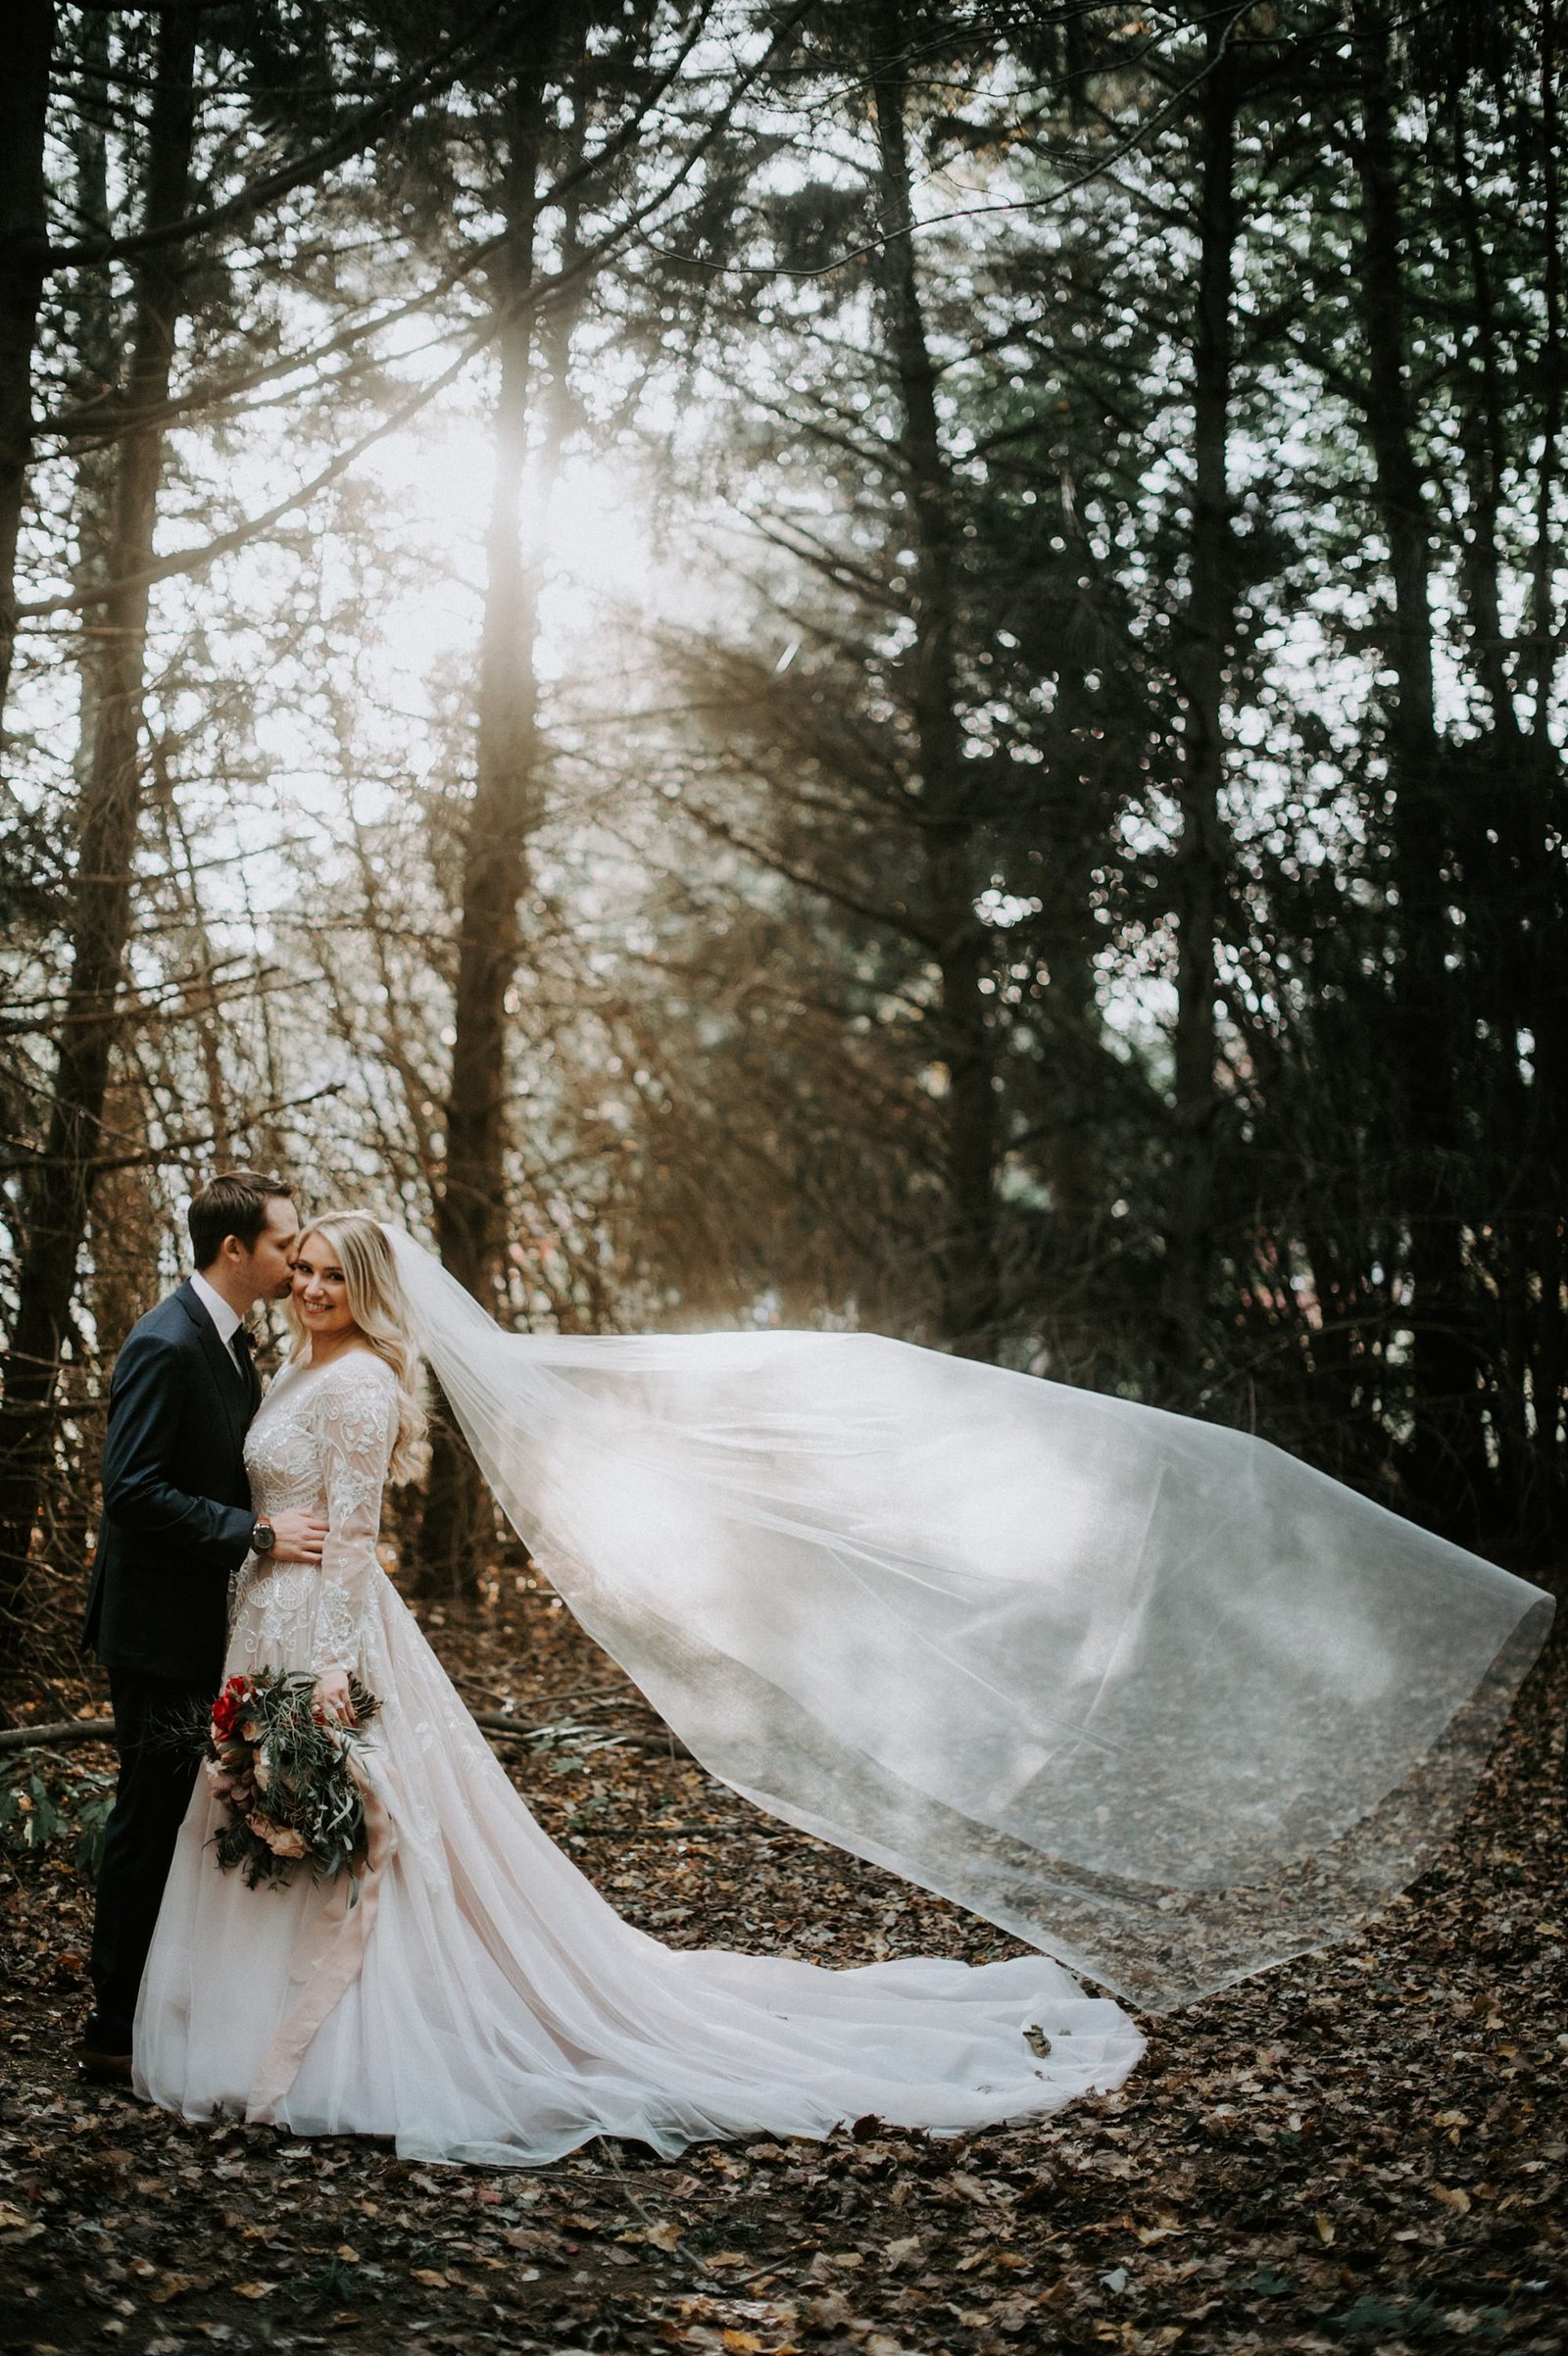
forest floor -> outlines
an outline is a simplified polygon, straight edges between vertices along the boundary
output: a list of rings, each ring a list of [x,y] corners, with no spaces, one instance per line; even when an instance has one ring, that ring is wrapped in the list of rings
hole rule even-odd
[[[0,2012],[0,2349],[8,2351],[807,2351],[807,2356],[973,2356],[1049,2349],[1181,2351],[1555,2350],[1568,2345],[1564,2179],[1568,2011],[1563,1761],[1568,1667],[1561,1650],[1529,1684],[1464,1828],[1443,1862],[1353,1945],[1284,1967],[1150,2027],[1149,2056],[1122,2091],[1042,2123],[941,2141],[860,2124],[829,2140],[697,2148],[673,2164],[604,2141],[545,2170],[490,2174],[406,2165],[369,2141],[304,2142],[232,2124],[197,2129],[76,2081],[71,2050],[82,2017],[91,1889],[69,1855],[71,1814],[113,1762],[92,1748],[27,1760],[65,1815],[52,1841],[7,1851]],[[425,1623],[475,1710],[515,1712],[556,1731],[500,1743],[530,1805],[619,1909],[671,1942],[791,1952],[837,1965],[918,1952],[981,1959],[1019,1950],[985,1924],[762,1818],[674,1752],[632,1689],[544,1595],[530,1592],[498,1615]]]

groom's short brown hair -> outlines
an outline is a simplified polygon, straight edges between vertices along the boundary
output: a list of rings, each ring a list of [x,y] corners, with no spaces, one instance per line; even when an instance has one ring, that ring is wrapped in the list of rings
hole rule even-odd
[[[293,1200],[295,1189],[286,1179],[246,1170],[221,1172],[194,1194],[186,1214],[195,1267],[203,1270],[219,1257],[224,1239],[231,1234],[249,1251],[253,1250],[268,1221],[267,1203],[272,1199]]]

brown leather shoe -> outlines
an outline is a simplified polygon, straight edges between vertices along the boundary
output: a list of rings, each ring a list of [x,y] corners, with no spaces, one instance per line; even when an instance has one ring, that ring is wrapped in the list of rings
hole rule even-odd
[[[130,2089],[132,2083],[132,2056],[130,2052],[115,2053],[101,2050],[82,2043],[75,2049],[79,2075],[89,2083]]]

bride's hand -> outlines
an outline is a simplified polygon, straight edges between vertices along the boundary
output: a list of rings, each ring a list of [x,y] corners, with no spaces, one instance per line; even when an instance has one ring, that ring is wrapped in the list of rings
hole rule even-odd
[[[270,1558],[274,1563],[303,1563],[319,1567],[322,1559],[325,1539],[329,1532],[329,1523],[318,1514],[306,1510],[288,1509],[270,1517],[275,1540]]]
[[[342,1724],[353,1725],[357,1722],[351,1696],[348,1676],[342,1669],[332,1668],[319,1673],[316,1686],[316,1697],[318,1704],[326,1716]]]

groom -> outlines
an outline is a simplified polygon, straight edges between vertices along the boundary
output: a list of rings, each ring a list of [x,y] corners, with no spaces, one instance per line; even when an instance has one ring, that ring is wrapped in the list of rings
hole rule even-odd
[[[199,1755],[195,1734],[220,1683],[225,1648],[229,1577],[253,1549],[279,1561],[319,1564],[327,1524],[303,1510],[259,1518],[251,1509],[242,1442],[262,1396],[242,1321],[258,1301],[287,1292],[299,1222],[290,1184],[241,1170],[220,1175],[194,1196],[187,1222],[196,1272],[135,1325],[119,1353],[111,1387],[103,1469],[103,1513],[83,1640],[108,1671],[121,1769],[99,1875],[91,1965],[95,2002],[78,2055],[83,2074],[102,2083],[130,2084],[131,2032],[137,1994],[178,1830],[190,1797]]]

